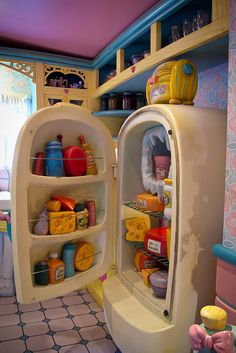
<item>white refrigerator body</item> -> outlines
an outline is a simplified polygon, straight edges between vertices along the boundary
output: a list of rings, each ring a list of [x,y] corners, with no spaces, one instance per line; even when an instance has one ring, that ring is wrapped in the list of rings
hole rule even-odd
[[[135,353],[139,352],[152,353],[190,353],[190,348],[188,334],[188,329],[192,323],[199,322],[199,310],[205,305],[214,304],[215,290],[215,277],[216,263],[211,251],[212,246],[222,239],[223,223],[225,167],[226,129],[226,112],[221,110],[207,109],[186,106],[160,105],[151,105],[135,112],[126,120],[119,133],[118,146],[118,216],[120,220],[118,224],[117,248],[118,252],[117,259],[119,274],[106,280],[103,287],[105,313],[109,329],[115,342],[123,353]],[[128,201],[133,200],[138,193],[145,191],[142,187],[141,168],[141,144],[144,133],[149,129],[161,125],[167,130],[171,149],[171,158],[173,185],[172,198],[171,243],[171,252],[169,268],[167,294],[166,299],[158,299],[151,294],[143,284],[142,280],[132,269],[132,257],[126,255],[130,253],[129,245],[125,242],[123,219],[130,216],[129,211],[122,206]]]
[[[114,184],[113,167],[115,159],[111,136],[106,128],[82,108],[67,104],[59,104],[35,113],[25,125],[19,136],[15,154],[12,181],[12,222],[15,280],[18,300],[24,303],[43,300],[61,295],[84,286],[92,280],[110,269],[115,257],[117,274],[105,280],[103,284],[105,314],[112,337],[122,353],[152,352],[165,353],[189,353],[188,330],[189,326],[194,323],[202,306],[213,303],[215,290],[215,261],[211,253],[211,247],[221,240],[223,224],[226,126],[226,111],[206,109],[185,106],[159,105],[147,106],[135,112],[127,119],[120,132],[118,144],[118,167],[116,189]],[[167,295],[165,299],[155,298],[151,289],[146,286],[138,273],[134,270],[133,257],[135,249],[125,241],[124,219],[142,213],[125,206],[127,202],[134,200],[137,194],[145,191],[142,183],[141,172],[141,148],[143,135],[148,129],[161,125],[168,131],[171,150],[171,163],[173,183],[171,234],[171,252],[169,264]],[[32,156],[44,149],[46,142],[54,139],[59,134],[64,135],[64,145],[77,145],[78,134],[84,134],[92,146],[97,161],[101,160],[97,176],[67,177],[58,178],[32,175]],[[62,193],[66,196],[78,199],[92,198],[96,200],[98,215],[98,224],[83,231],[55,236],[37,236],[33,234],[31,220],[36,219],[40,208],[52,193]],[[79,273],[58,284],[41,287],[34,284],[33,276],[34,264],[49,254],[49,250],[60,250],[65,242],[76,242],[81,240],[91,241],[97,250],[94,266],[84,273]],[[116,202],[115,189],[119,194]]]

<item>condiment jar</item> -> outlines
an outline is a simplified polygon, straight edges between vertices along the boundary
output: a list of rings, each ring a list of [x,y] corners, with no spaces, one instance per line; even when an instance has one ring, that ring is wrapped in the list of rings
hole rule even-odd
[[[61,143],[58,141],[52,141],[47,144],[46,148],[45,157],[45,175],[50,176],[63,176],[64,174],[63,162],[62,147]]]
[[[61,259],[62,259],[65,265],[65,278],[71,277],[75,275],[74,259],[75,257],[76,245],[71,243],[69,244],[65,244],[63,247],[62,255]]]
[[[131,110],[132,108],[132,97],[131,92],[124,92],[122,98],[122,109],[125,110]]]
[[[133,65],[142,60],[143,59],[143,55],[139,54],[136,54],[132,55],[130,59]]]
[[[145,106],[145,100],[144,93],[140,92],[137,92],[135,96],[135,109],[138,109],[144,106]]]
[[[118,97],[116,93],[110,93],[108,101],[108,109],[111,110],[117,110],[118,108]]]
[[[108,110],[108,95],[103,95],[100,100],[100,109],[101,111],[105,111]]]
[[[75,206],[75,210],[74,208],[76,219],[76,229],[79,230],[83,230],[87,228],[88,226],[88,221],[89,213],[88,211],[82,203],[77,203]]]
[[[49,282],[50,284],[54,284],[60,282],[64,280],[65,272],[65,266],[63,261],[58,258],[58,254],[56,253],[50,253],[49,255],[49,259],[47,262],[49,269]]]
[[[49,283],[49,269],[48,265],[46,261],[41,261],[36,264],[34,269],[35,275],[35,284],[43,286],[44,285],[48,285]]]

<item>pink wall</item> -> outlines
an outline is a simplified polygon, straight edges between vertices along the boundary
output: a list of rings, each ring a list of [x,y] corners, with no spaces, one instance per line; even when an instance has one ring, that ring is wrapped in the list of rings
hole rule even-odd
[[[229,35],[229,69],[228,92],[228,118],[227,141],[227,153],[226,172],[225,199],[224,222],[223,241],[223,245],[231,248],[236,251],[236,0],[231,0],[230,34]]]

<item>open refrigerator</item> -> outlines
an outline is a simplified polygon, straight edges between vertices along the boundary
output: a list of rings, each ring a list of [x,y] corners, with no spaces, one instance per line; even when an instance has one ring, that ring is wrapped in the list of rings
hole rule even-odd
[[[216,243],[221,241],[223,225],[226,129],[226,111],[180,105],[150,105],[137,110],[127,118],[120,131],[118,139],[118,159],[116,160],[112,137],[107,128],[85,109],[71,104],[59,103],[54,106],[39,110],[30,117],[20,131],[15,150],[12,177],[12,228],[15,283],[18,302],[29,303],[44,300],[71,292],[85,286],[93,280],[113,269],[115,273],[103,281],[103,298],[105,315],[110,332],[116,344],[123,353],[135,353],[139,352],[152,353],[189,352],[188,329],[197,319],[201,306],[214,303],[215,285],[215,261],[210,248]],[[167,266],[168,278],[166,298],[159,298],[154,295],[152,289],[146,285],[134,266],[135,246],[125,240],[125,220],[134,217],[147,217],[155,227],[158,215],[145,213],[134,207],[136,195],[144,191],[141,169],[142,142],[145,132],[161,125],[167,132],[171,154],[172,192],[171,240],[169,261],[161,259],[160,266]],[[63,135],[63,146],[78,145],[78,135],[84,134],[92,147],[99,174],[68,177],[58,177],[32,174],[35,153],[44,149],[47,142],[52,140],[59,134]],[[97,222],[95,226],[69,233],[39,236],[33,233],[34,225],[42,206],[54,194],[61,194],[78,200],[95,199]],[[66,243],[75,243],[79,241],[87,241],[93,244],[95,250],[93,264],[87,271],[77,271],[75,275],[59,283],[40,286],[35,284],[34,269],[37,262],[48,257],[49,252],[54,251],[60,252]]]

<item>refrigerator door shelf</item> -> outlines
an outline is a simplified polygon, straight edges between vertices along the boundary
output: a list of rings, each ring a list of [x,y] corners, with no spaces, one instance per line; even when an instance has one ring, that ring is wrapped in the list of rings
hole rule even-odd
[[[111,267],[113,260],[113,254],[111,250],[113,245],[113,201],[111,197],[114,193],[114,181],[112,165],[116,162],[112,138],[106,127],[92,116],[86,109],[65,103],[59,103],[51,107],[42,109],[33,114],[26,122],[19,134],[15,150],[12,177],[12,193],[14,197],[12,201],[12,221],[14,270],[17,296],[18,301],[22,303],[29,303],[49,299],[78,289],[107,272]],[[93,151],[95,159],[103,163],[97,162],[98,174],[94,175],[71,177],[60,177],[40,176],[32,174],[33,166],[31,156],[35,156],[38,151],[44,151],[45,147],[49,141],[55,140],[58,134],[63,136],[63,146],[78,146],[78,138],[81,134],[86,137]],[[50,199],[52,195],[59,195],[73,199],[77,202],[83,202],[89,199],[95,200],[97,211],[97,224],[81,231],[77,230],[71,233],[40,236],[33,234],[34,226],[39,215],[45,203]],[[95,249],[94,264],[85,272],[76,272],[75,276],[66,279],[60,283],[44,286],[37,286],[34,282],[34,267],[39,261],[47,260],[50,252],[58,252],[60,257],[64,243],[76,243],[80,241],[86,241],[91,242]]]

